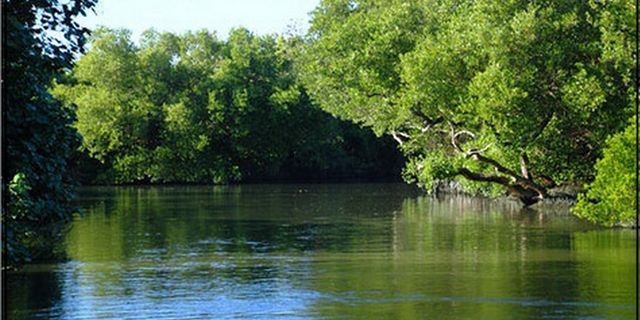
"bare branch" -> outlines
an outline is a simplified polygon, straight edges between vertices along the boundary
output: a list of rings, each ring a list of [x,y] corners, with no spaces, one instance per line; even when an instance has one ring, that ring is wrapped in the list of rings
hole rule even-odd
[[[397,141],[399,145],[403,145],[404,142],[394,133],[392,133],[392,135],[393,139]]]
[[[491,166],[498,173],[503,175],[492,175],[472,172],[465,168],[460,169],[458,173],[471,180],[498,183],[506,186],[511,190],[518,193],[523,197],[527,194],[526,198],[530,199],[530,193],[536,193],[539,200],[546,196],[546,188],[536,183],[531,179],[527,168],[528,164],[528,160],[525,153],[521,159],[521,168],[522,176],[514,171],[504,166],[497,161],[481,154],[491,147],[491,143],[481,149],[471,149],[465,152],[458,143],[458,137],[462,135],[468,135],[475,139],[475,134],[467,130],[455,131],[454,123],[448,122],[449,128],[450,142],[456,150],[473,159]]]
[[[475,139],[476,137],[476,135],[469,131],[465,130],[458,131],[460,132],[455,133],[454,137],[457,139],[460,135],[465,134],[470,136]]]
[[[526,189],[534,190],[542,198],[546,196],[546,188],[538,184],[527,178],[522,177],[512,170],[505,167],[496,161],[490,158],[484,156],[478,153],[474,153],[471,155],[475,160],[491,165],[496,171],[509,176],[512,182]]]
[[[405,133],[400,131],[396,131],[397,136],[398,135],[406,138],[409,139],[411,138],[411,136]]]
[[[490,182],[497,183],[506,186],[510,186],[511,182],[509,179],[503,176],[483,174],[484,173],[475,173],[465,168],[461,168],[458,172],[463,176],[468,179],[473,181]]]
[[[395,140],[401,145],[408,140],[411,139],[411,136],[405,133],[397,131],[391,131],[391,134],[394,139]],[[403,138],[406,139],[406,140],[401,139]]]
[[[532,180],[531,176],[528,171],[529,161],[527,156],[526,153],[523,153],[520,158],[521,173],[523,178],[528,180]]]
[[[450,122],[448,122],[450,128],[449,132],[451,139],[451,143],[455,149],[462,153],[464,153],[464,152],[460,146],[457,143],[456,135],[455,130],[452,123]]]
[[[409,128],[416,129],[420,131],[422,133],[424,133],[430,130],[433,126],[434,125],[429,124],[428,126],[422,127],[414,125],[410,125]]]
[[[454,148],[460,152],[465,154],[465,156],[468,156],[474,152],[480,152],[484,151],[489,148],[491,144],[487,146],[481,151],[473,150],[473,149],[466,152],[460,147],[457,140],[462,135],[467,135],[475,139],[476,135],[473,133],[467,130],[463,130],[456,132],[455,133],[454,124],[450,122],[448,122],[450,128],[449,133],[451,137],[451,143],[454,147]]]
[[[477,153],[481,153],[487,151],[493,144],[494,143],[490,143],[488,144],[484,147],[483,148],[476,151]]]

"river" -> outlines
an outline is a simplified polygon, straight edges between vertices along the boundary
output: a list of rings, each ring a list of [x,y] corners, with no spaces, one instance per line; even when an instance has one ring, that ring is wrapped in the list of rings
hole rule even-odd
[[[601,228],[572,217],[566,210],[521,209],[517,203],[459,196],[434,199],[405,184],[272,184],[231,186],[93,187],[81,189],[78,203],[85,214],[75,218],[66,235],[65,251],[69,259],[62,263],[34,264],[7,274],[5,293],[8,319],[436,319],[634,319],[635,313],[635,234],[634,230]]]

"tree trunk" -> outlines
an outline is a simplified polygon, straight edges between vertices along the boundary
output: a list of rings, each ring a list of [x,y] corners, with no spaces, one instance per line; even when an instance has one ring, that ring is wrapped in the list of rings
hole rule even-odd
[[[510,194],[518,198],[523,203],[525,207],[535,204],[546,197],[547,189],[534,183],[529,180],[523,179],[519,177],[508,177],[504,176],[479,173],[475,173],[465,168],[461,168],[458,173],[468,179],[473,181],[497,183],[506,187]]]
[[[511,186],[506,186],[511,195],[516,197],[523,203],[525,207],[527,207],[536,203],[544,198],[537,192],[531,189],[524,188],[518,185],[513,185]]]

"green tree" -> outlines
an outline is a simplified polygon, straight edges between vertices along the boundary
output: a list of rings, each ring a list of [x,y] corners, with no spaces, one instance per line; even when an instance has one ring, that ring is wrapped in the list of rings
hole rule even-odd
[[[117,172],[116,181],[128,181],[141,179],[145,177],[150,157],[147,146],[153,143],[154,138],[149,129],[153,105],[146,96],[140,93],[144,88],[139,74],[140,66],[134,45],[129,39],[129,32],[122,30],[114,31],[97,28],[91,38],[92,49],[78,61],[74,71],[75,90],[63,90],[57,85],[54,92],[60,99],[76,104],[78,121],[76,126],[83,139],[83,146],[91,156],[114,167]]]
[[[102,162],[103,173],[96,181],[105,183],[156,182],[185,182],[218,183],[275,179],[369,176],[389,176],[399,155],[389,140],[380,142],[369,132],[347,122],[336,120],[312,104],[292,69],[292,57],[299,39],[268,36],[255,36],[245,29],[232,30],[227,41],[219,41],[215,35],[204,31],[179,35],[151,31],[144,32],[139,46],[132,44],[129,31],[100,28],[93,32],[90,51],[80,59],[72,72],[55,86],[54,95],[77,106],[78,121],[76,126],[84,138],[83,148],[92,158]]]
[[[636,199],[635,188],[637,176],[635,170],[636,126],[635,119],[623,132],[614,135],[608,139],[602,157],[595,165],[596,173],[596,179],[588,185],[585,193],[579,196],[579,200],[574,210],[577,216],[606,225],[635,225],[635,215]]]
[[[80,27],[74,20],[78,15],[83,15],[96,4],[96,0],[75,0],[63,2],[52,0],[42,1],[28,0],[20,1],[2,0],[3,16],[2,48],[3,98],[2,118],[4,155],[2,188],[4,197],[2,217],[3,241],[2,249],[5,263],[9,265],[18,265],[31,259],[51,258],[55,237],[63,223],[69,220],[73,211],[71,203],[74,181],[68,171],[68,161],[79,143],[79,135],[70,125],[74,120],[74,113],[71,107],[63,105],[48,93],[47,89],[52,79],[71,66],[74,55],[80,53],[88,30]],[[54,33],[64,36],[65,40],[59,40]]]
[[[556,183],[589,179],[607,135],[621,130],[631,113],[632,75],[633,3],[627,0],[570,2],[490,1],[423,1],[325,0],[314,12],[306,47],[302,56],[300,73],[313,99],[324,109],[337,116],[371,127],[378,135],[389,134],[396,139],[409,159],[405,171],[407,178],[428,188],[437,179],[462,179],[473,184],[488,182],[506,188],[528,205],[546,197],[548,188]]]
[[[153,152],[155,160],[151,174],[152,180],[170,182],[211,182],[221,168],[220,159],[209,156],[206,151],[211,142],[209,135],[214,126],[207,107],[212,86],[211,76],[223,56],[222,50],[224,43],[216,38],[216,35],[205,31],[199,31],[178,36],[168,33],[147,32],[145,40],[144,37],[139,55],[146,64],[153,62],[152,67],[144,67],[149,72],[142,75],[151,91],[145,93],[161,95],[152,102],[161,107],[162,121],[156,126],[161,140]]]

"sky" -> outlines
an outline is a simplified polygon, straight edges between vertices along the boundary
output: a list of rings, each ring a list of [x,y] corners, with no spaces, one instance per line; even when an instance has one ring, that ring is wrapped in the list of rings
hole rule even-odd
[[[216,32],[219,38],[225,39],[232,28],[242,26],[259,35],[278,33],[284,33],[291,28],[299,32],[306,32],[309,26],[309,13],[318,5],[320,0],[99,0],[96,9],[96,14],[89,12],[87,17],[82,17],[77,20],[82,26],[92,29],[100,25],[112,28],[125,28],[132,31],[133,40],[137,42],[141,33],[149,28],[153,28],[158,31],[167,31],[177,33],[206,29]]]

